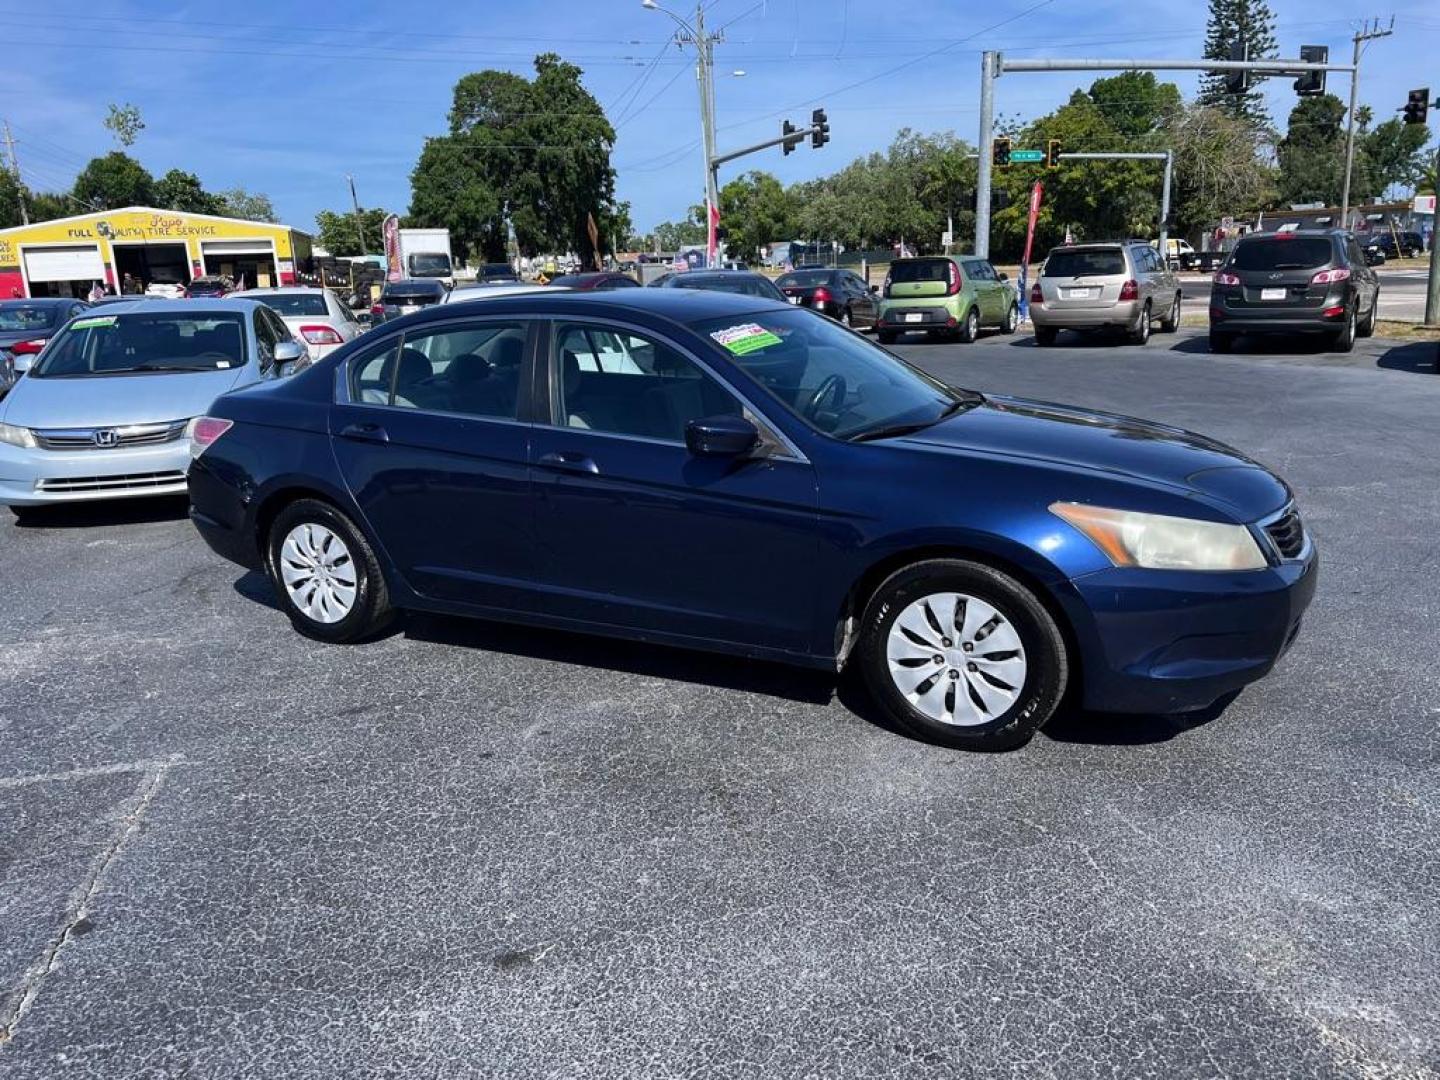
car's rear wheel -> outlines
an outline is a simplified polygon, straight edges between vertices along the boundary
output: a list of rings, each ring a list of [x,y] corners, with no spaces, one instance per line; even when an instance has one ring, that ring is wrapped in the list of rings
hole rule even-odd
[[[897,332],[880,328],[877,332],[877,339],[879,343],[887,345],[894,344],[897,339]]]
[[[1208,342],[1210,351],[1214,353],[1228,353],[1232,351],[1236,334],[1213,330],[1209,332]]]
[[[1177,292],[1167,315],[1161,320],[1160,330],[1165,333],[1173,333],[1178,329],[1181,315],[1181,296]]]
[[[1347,353],[1352,351],[1356,339],[1358,322],[1357,313],[1358,299],[1355,304],[1350,305],[1347,310],[1343,327],[1332,334],[1330,347],[1333,352]]]
[[[958,334],[959,340],[965,343],[972,343],[978,338],[979,328],[979,316],[976,307],[970,306],[961,322]]]
[[[1067,688],[1069,666],[1063,638],[1054,619],[1033,593],[1011,577],[989,566],[959,559],[935,559],[905,567],[883,582],[866,608],[858,656],[870,693],[895,723],[916,736],[948,747],[1002,751],[1022,745],[1055,713]]]
[[[1128,339],[1132,344],[1143,345],[1148,342],[1151,331],[1151,307],[1148,301],[1142,307],[1138,321],[1128,332]]]
[[[1034,332],[1037,345],[1044,347],[1052,346],[1056,343],[1058,332],[1055,328],[1047,327],[1036,327]]]
[[[1357,334],[1361,337],[1371,337],[1375,332],[1378,315],[1379,290],[1377,289],[1372,300],[1371,307],[1365,318],[1357,324]]]
[[[847,328],[853,328],[853,319],[851,309],[847,307],[843,309],[840,318],[840,322]]]
[[[1018,326],[1018,306],[1012,303],[1008,308],[1004,321],[1001,328],[1002,332],[1007,335],[1015,333]]]
[[[272,523],[267,540],[267,569],[282,607],[299,633],[325,642],[344,643],[360,640],[383,629],[394,617],[382,574],[370,545],[350,520],[332,505],[315,499],[301,499],[283,508]]]

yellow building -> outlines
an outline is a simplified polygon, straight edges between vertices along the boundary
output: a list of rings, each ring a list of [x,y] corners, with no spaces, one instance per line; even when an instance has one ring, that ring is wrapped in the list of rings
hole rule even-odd
[[[140,207],[113,209],[0,230],[0,298],[51,296],[84,296],[97,281],[120,292],[128,274],[138,290],[155,283],[186,283],[202,275],[223,273],[248,288],[295,283],[297,273],[312,272],[311,236],[285,226],[209,215]]]

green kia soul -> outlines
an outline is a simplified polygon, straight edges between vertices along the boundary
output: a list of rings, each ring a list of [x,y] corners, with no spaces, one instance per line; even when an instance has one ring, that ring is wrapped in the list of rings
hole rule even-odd
[[[972,343],[983,325],[997,327],[1007,334],[1015,332],[1018,321],[1018,299],[1016,289],[986,260],[972,255],[907,258],[892,262],[883,287],[877,325],[879,342],[894,343],[901,334],[917,330],[935,338],[954,338]]]

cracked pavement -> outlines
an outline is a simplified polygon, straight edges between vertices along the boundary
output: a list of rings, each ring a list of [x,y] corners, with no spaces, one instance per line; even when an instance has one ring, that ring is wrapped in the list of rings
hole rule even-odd
[[[1440,870],[1436,857],[1440,487],[1440,381],[1412,347],[1369,341],[1344,360],[1301,350],[1212,358],[1186,333],[1137,348],[1087,344],[1050,350],[991,336],[972,346],[903,346],[910,358],[954,383],[1150,416],[1222,437],[1283,472],[1323,549],[1322,585],[1298,644],[1273,674],[1211,718],[1068,716],[1016,754],[972,757],[911,742],[876,725],[849,689],[810,672],[582,637],[430,617],[363,648],[331,648],[294,636],[260,581],[209,554],[172,503],[85,510],[25,530],[0,520],[0,1027],[0,1075],[9,1080],[152,1077],[887,1077],[1423,1077],[1440,1075]]]

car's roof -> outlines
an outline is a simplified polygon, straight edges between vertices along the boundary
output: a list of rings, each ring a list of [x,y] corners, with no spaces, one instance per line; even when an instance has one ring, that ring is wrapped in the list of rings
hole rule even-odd
[[[256,299],[262,301],[267,296],[294,294],[322,294],[330,290],[318,286],[293,285],[270,288],[258,288],[239,291],[232,294],[232,298]]]
[[[632,289],[592,292],[555,289],[496,297],[486,303],[487,313],[546,313],[624,317],[629,312],[650,315],[680,323],[767,311],[794,310],[790,304],[744,294],[690,289]],[[456,311],[448,305],[437,305],[384,324],[387,329],[402,323],[407,325],[455,318]]]
[[[209,298],[171,299],[155,298],[143,299],[136,297],[132,299],[142,304],[144,310],[147,314],[171,312],[176,313],[199,314],[222,312],[249,312],[259,305],[259,301],[232,296]]]
[[[56,298],[52,297],[46,297],[28,298],[18,297],[5,299],[0,302],[0,306],[24,306],[28,307],[45,306],[56,306],[73,304],[78,302],[85,303],[73,297]]]
[[[385,288],[409,288],[420,286],[431,289],[444,289],[444,283],[437,278],[420,278],[418,279],[403,279],[396,281],[385,282]]]
[[[1284,237],[1311,238],[1318,238],[1329,239],[1338,234],[1344,234],[1346,230],[1335,228],[1313,228],[1311,229],[1295,229],[1258,232],[1251,232],[1239,238],[1239,242],[1252,242],[1256,240],[1274,239]]]

